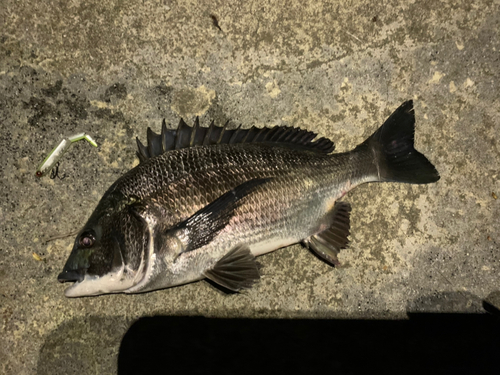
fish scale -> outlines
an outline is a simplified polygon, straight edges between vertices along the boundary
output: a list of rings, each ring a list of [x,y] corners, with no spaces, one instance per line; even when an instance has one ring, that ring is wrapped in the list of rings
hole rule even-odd
[[[315,134],[309,131],[287,127],[239,129],[230,130],[211,124],[209,128],[200,127],[197,119],[193,128],[181,121],[177,129],[168,130],[163,122],[161,135],[148,130],[148,146],[138,142],[139,165],[118,179],[107,191],[75,241],[74,247],[59,278],[60,282],[75,282],[66,291],[66,296],[73,297],[122,292],[137,293],[170,287],[207,278],[226,289],[237,291],[250,287],[260,276],[255,257],[301,241],[330,265],[339,265],[338,252],[348,244],[350,204],[339,201],[349,190],[365,182],[431,183],[439,180],[439,174],[427,158],[414,149],[415,120],[412,102],[408,101],[399,107],[371,137],[350,152],[332,154],[334,144],[324,137],[314,141]]]
[[[176,221],[187,218],[203,206],[240,184],[253,178],[274,177],[292,173],[299,175],[303,173],[296,167],[308,168],[313,167],[319,161],[313,160],[325,156],[308,153],[297,155],[292,150],[262,147],[258,145],[253,145],[236,149],[227,145],[216,145],[187,152],[183,150],[176,150],[157,158],[146,164],[140,169],[132,170],[115,189],[127,196],[137,196],[143,199],[160,198],[168,196],[171,190],[175,191],[177,202],[182,201],[181,210],[181,217],[175,216],[168,220]],[[210,162],[196,167],[197,160],[209,160]],[[170,168],[171,165],[183,165],[182,169]],[[190,192],[191,187],[198,187],[194,193]],[[323,179],[323,175],[317,174],[317,179]],[[161,170],[170,173],[156,173]],[[212,187],[207,192],[206,186]],[[168,206],[167,201],[162,202]],[[144,176],[150,176],[147,180]]]
[[[204,148],[175,150],[154,159],[144,165],[147,170],[133,170],[134,176],[130,176],[121,192],[127,195],[140,195],[141,199],[149,199],[140,183],[148,173],[154,177],[148,181],[158,187],[151,195],[161,197],[165,196],[163,186],[175,187],[175,207],[165,207],[169,215],[163,218],[167,227],[184,220],[213,200],[242,183],[256,178],[271,177],[278,178],[269,184],[260,188],[244,201],[233,217],[241,219],[237,225],[232,221],[210,245],[199,249],[188,256],[190,267],[185,270],[181,279],[173,281],[176,285],[184,282],[187,275],[201,275],[203,270],[217,261],[230,249],[239,243],[246,243],[255,255],[270,252],[267,248],[260,250],[258,244],[271,241],[278,242],[282,247],[299,241],[312,235],[315,229],[310,224],[318,221],[326,212],[328,207],[322,203],[326,195],[335,200],[340,194],[340,188],[347,175],[355,177],[351,170],[359,170],[355,165],[350,168],[347,164],[354,159],[347,154],[337,154],[335,158],[307,151],[298,152],[291,149],[250,144],[238,148],[228,145],[215,145]],[[182,168],[173,168],[169,174],[154,172],[163,166],[178,166],[182,164]],[[204,164],[196,172],[194,167],[198,160],[210,160]],[[205,201],[202,201],[204,187],[209,185],[213,188],[209,194],[205,195]],[[144,291],[156,289],[155,283],[151,283]],[[207,174],[216,178],[207,181]],[[306,181],[310,182],[308,188],[304,187]],[[301,199],[295,198],[300,191]],[[197,187],[194,191],[189,190],[192,186]],[[339,175],[338,170],[346,171]],[[179,185],[175,185],[178,180],[182,181]]]

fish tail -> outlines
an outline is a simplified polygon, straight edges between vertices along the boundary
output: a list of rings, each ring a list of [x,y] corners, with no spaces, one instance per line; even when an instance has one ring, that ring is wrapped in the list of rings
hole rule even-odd
[[[415,118],[413,106],[413,102],[411,100],[402,104],[385,122],[373,135],[355,149],[357,151],[361,151],[369,156],[376,168],[375,172],[377,181],[398,182],[416,184],[424,184],[438,181],[440,177],[438,172],[432,163],[422,154],[414,149]]]

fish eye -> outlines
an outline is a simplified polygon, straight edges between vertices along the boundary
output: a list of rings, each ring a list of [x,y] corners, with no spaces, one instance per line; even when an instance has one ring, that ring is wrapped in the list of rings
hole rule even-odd
[[[88,232],[84,232],[80,237],[79,242],[82,247],[88,248],[92,246],[95,242],[95,237],[92,233]]]

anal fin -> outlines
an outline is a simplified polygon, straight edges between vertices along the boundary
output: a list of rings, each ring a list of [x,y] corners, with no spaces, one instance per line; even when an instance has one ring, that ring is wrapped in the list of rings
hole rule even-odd
[[[243,289],[247,289],[251,287],[253,283],[260,279],[260,275],[257,262],[254,256],[247,245],[239,245],[234,248],[223,257],[210,269],[204,272],[205,277],[222,286],[232,291],[237,292]]]
[[[349,241],[348,237],[350,233],[350,215],[351,207],[349,203],[343,202],[336,202],[332,211],[327,215],[330,225],[327,229],[308,238],[304,242],[307,247],[311,249],[321,258],[328,263],[334,266],[339,266],[340,264],[337,257],[341,249],[346,248]]]

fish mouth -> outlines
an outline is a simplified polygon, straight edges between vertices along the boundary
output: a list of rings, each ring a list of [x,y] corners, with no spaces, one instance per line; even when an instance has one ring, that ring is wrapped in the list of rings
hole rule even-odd
[[[77,276],[70,277],[61,280],[59,277],[59,281],[63,282],[70,281],[75,282],[65,290],[65,297],[82,297],[113,293],[122,293],[134,285],[134,280],[131,278],[124,278],[123,268],[117,271],[109,273],[101,276],[85,274],[80,278],[76,279]]]
[[[84,277],[86,269],[78,269],[76,270],[64,270],[59,274],[57,278],[59,282],[63,283],[68,282],[80,282],[84,280]]]
[[[64,270],[59,274],[57,278],[60,283],[65,283],[69,282],[72,283],[65,291],[65,295],[68,297],[74,294],[73,291],[79,288],[79,285],[84,281],[85,277],[85,273],[86,269],[79,269],[77,270]]]

